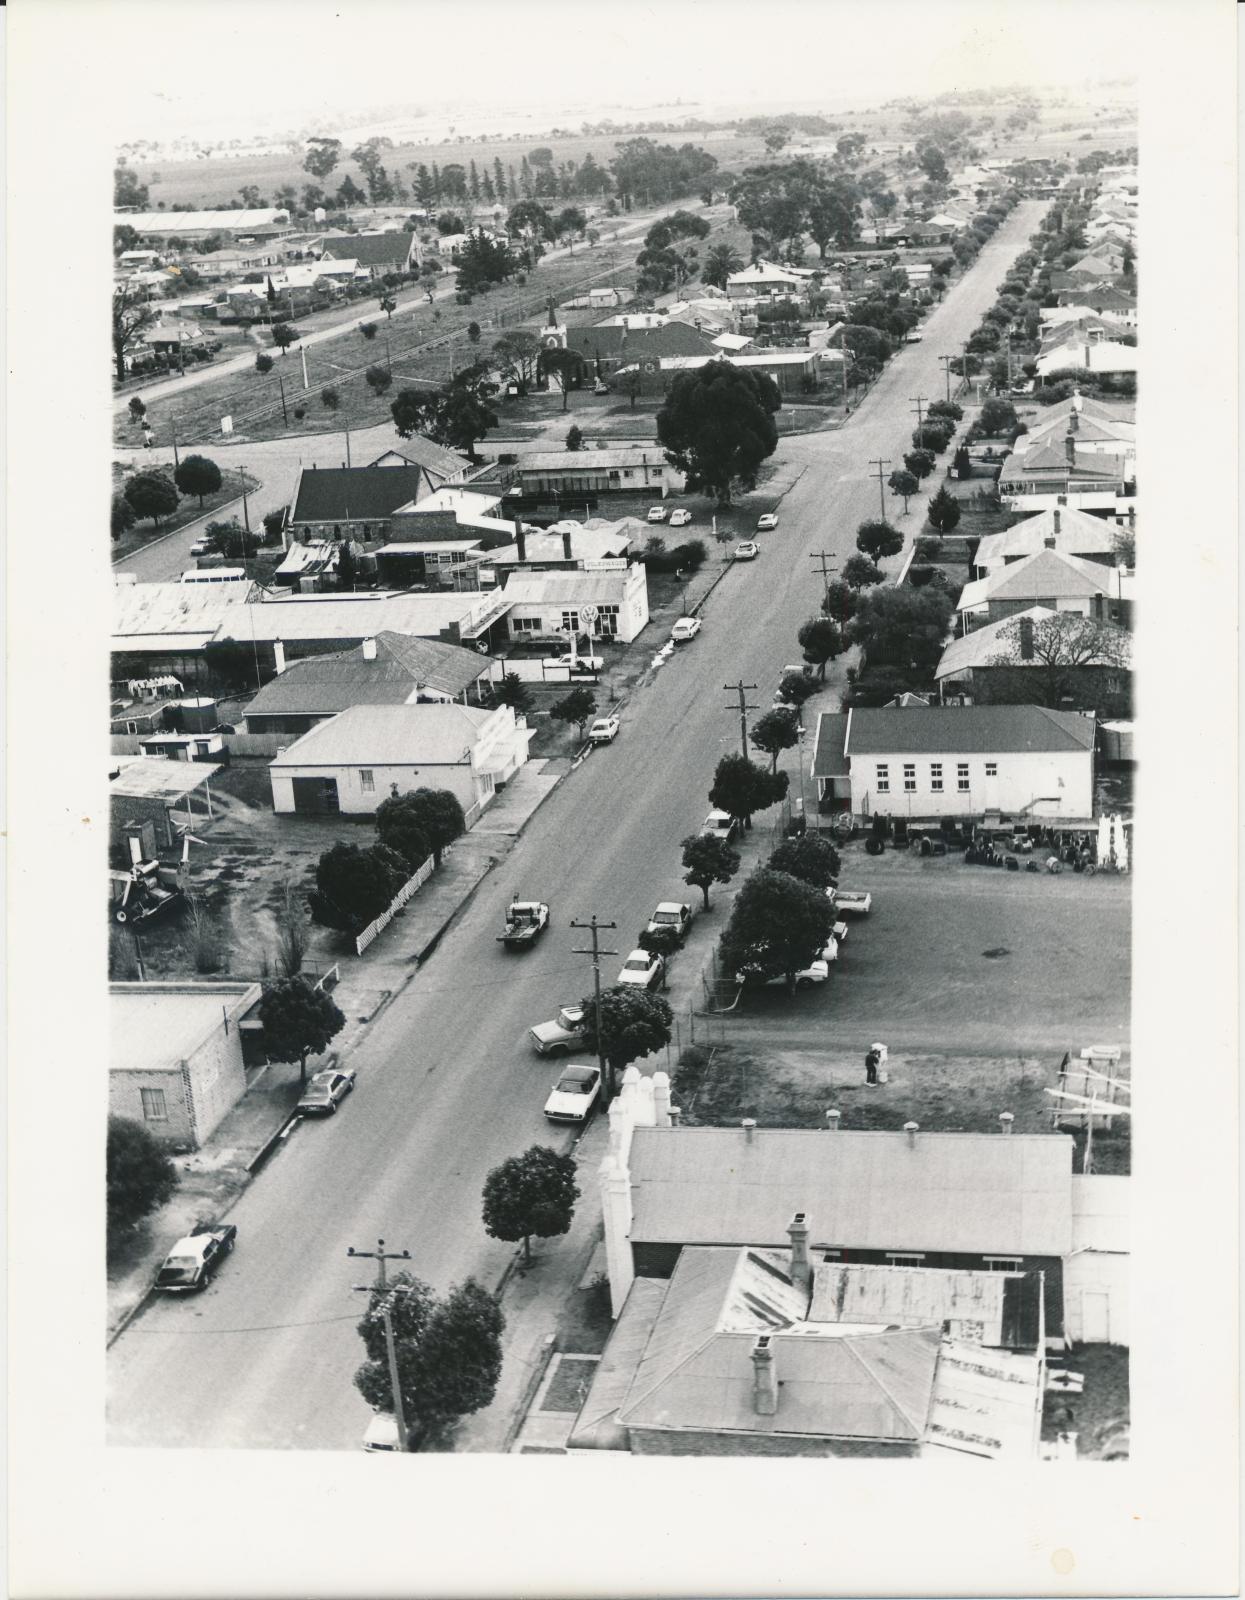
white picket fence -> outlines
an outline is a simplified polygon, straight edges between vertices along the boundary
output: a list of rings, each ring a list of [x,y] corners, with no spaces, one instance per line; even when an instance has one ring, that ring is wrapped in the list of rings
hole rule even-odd
[[[355,939],[356,954],[361,955],[388,925],[399,910],[405,906],[434,870],[434,858],[430,855],[415,873],[399,890],[387,909],[369,924]]]

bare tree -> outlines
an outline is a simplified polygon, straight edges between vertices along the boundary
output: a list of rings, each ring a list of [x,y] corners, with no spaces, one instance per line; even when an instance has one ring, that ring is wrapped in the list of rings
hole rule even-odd
[[[277,918],[277,963],[281,977],[293,977],[301,971],[308,944],[308,927],[305,905],[295,879],[287,877],[283,889],[283,902]]]

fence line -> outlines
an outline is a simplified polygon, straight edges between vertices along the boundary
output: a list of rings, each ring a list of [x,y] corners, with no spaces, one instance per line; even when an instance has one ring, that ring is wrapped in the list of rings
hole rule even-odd
[[[431,855],[408,881],[402,885],[387,909],[363,929],[355,940],[356,955],[361,955],[388,925],[399,910],[404,907],[422,885],[431,875],[436,865]]]

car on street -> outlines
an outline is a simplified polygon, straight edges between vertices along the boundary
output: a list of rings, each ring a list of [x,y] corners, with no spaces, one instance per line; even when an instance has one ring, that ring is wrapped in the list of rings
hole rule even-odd
[[[669,527],[680,527],[689,525],[692,521],[692,516],[689,510],[679,508],[670,513],[669,522]]]
[[[754,541],[743,541],[736,546],[734,552],[734,559],[738,561],[746,561],[756,559],[760,552],[760,546]]]
[[[196,558],[207,555],[212,551],[213,547],[212,542],[206,539],[202,539],[194,542],[191,546],[189,552],[190,556]]]
[[[620,718],[617,714],[595,719],[590,728],[588,734],[588,740],[592,745],[611,743],[616,737],[620,729]]]
[[[796,989],[804,989],[827,982],[829,977],[829,964],[822,955],[794,974]],[[784,973],[768,978],[762,978],[758,972],[746,966],[736,977],[736,983],[753,983],[758,986],[773,987],[785,987],[788,981]]]
[[[658,505],[650,508],[647,514],[647,521],[650,523],[663,523],[667,521],[668,512],[665,506]]]
[[[583,1044],[583,1009],[578,1005],[565,1005],[560,1007],[557,1015],[553,1020],[536,1025],[529,1029],[529,1036],[537,1052],[542,1055],[568,1054]]]
[[[549,1095],[544,1107],[545,1118],[555,1122],[585,1123],[600,1097],[601,1081],[599,1067],[587,1065],[571,1065],[566,1067]]]
[[[699,830],[699,835],[717,837],[729,842],[735,838],[740,830],[738,820],[720,809],[714,809],[708,815]]]
[[[354,1088],[356,1075],[354,1068],[334,1068],[315,1073],[309,1080],[295,1108],[302,1116],[329,1115],[335,1114],[340,1104]]]
[[[915,329],[908,332],[905,336],[905,342],[913,344],[922,342],[922,333]]]
[[[775,529],[778,524],[778,517],[776,513],[767,513],[762,515],[758,518],[757,527],[757,531],[769,531]]]
[[[674,902],[660,902],[646,926],[645,932],[653,933],[666,929],[671,929],[677,933],[681,942],[686,938],[696,914],[695,909],[690,903]]]
[[[172,1248],[158,1272],[155,1285],[158,1290],[171,1293],[195,1292],[205,1289],[224,1259],[234,1248],[237,1230],[233,1224],[217,1225],[200,1221],[195,1225],[191,1233],[179,1240]]]
[[[574,673],[598,673],[604,669],[604,658],[594,654],[577,653],[574,659],[567,653],[559,656],[543,658],[542,666],[546,668],[565,668]]]
[[[619,972],[616,982],[622,986],[636,986],[651,989],[661,984],[664,977],[665,963],[661,956],[637,947],[628,956]]]
[[[685,643],[694,638],[701,631],[702,625],[700,618],[683,617],[679,619],[674,625],[671,632],[671,640],[675,643]]]
[[[835,889],[834,894],[834,908],[837,913],[855,916],[863,916],[870,913],[872,902],[871,892],[849,889]]]
[[[507,909],[502,934],[496,936],[498,942],[502,942],[508,949],[522,949],[530,947],[547,929],[550,916],[549,905],[539,902],[512,901]]]
[[[389,1452],[400,1453],[401,1448],[400,1444],[398,1424],[392,1413],[377,1411],[370,1421],[361,1442],[361,1447],[367,1452]],[[410,1436],[408,1429],[408,1447]]]

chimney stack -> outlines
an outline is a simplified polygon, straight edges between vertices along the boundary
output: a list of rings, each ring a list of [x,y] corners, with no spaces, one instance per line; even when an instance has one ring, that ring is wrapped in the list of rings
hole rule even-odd
[[[998,1119],[1000,1123],[1003,1135],[1009,1135],[1013,1132],[1014,1114],[1007,1112],[1000,1113]]]
[[[791,1246],[791,1281],[806,1288],[811,1281],[812,1274],[808,1248],[809,1230],[806,1212],[796,1212],[787,1231]]]
[[[563,552],[564,560],[569,562],[573,559],[572,554],[572,535],[570,529],[565,529],[562,534]]]
[[[1065,436],[1065,452],[1067,465],[1070,467],[1075,467],[1075,438],[1073,433],[1070,428],[1069,431]]]
[[[1053,513],[1053,525],[1054,533],[1057,538],[1060,533],[1061,529],[1061,512],[1056,508]]]
[[[670,1122],[672,1127],[678,1127],[681,1121],[682,1111],[680,1107],[672,1106],[669,1109]]]
[[[1056,548],[1056,540],[1053,535],[1049,535],[1043,540],[1044,548],[1052,550]]]
[[[283,643],[279,640],[274,640],[273,644],[275,672],[278,676],[284,672],[286,665]]]
[[[518,560],[521,564],[526,561],[526,540],[524,526],[520,518],[516,518],[514,523]]]
[[[751,1145],[754,1141],[754,1136],[757,1125],[756,1120],[751,1118],[747,1118],[743,1120],[741,1125],[745,1133],[747,1143]]]
[[[364,660],[373,661],[377,660],[377,644],[375,638],[367,638],[362,641],[362,655]]]
[[[825,1114],[828,1131],[835,1132],[839,1131],[841,1116],[841,1111],[835,1108],[828,1108]]]
[[[754,1373],[753,1396],[755,1413],[764,1416],[774,1416],[778,1407],[778,1390],[770,1335],[763,1334],[758,1336],[753,1346],[752,1359]]]
[[[903,1130],[907,1135],[909,1149],[915,1149],[916,1145],[916,1136],[919,1131],[919,1124],[914,1121],[909,1121],[904,1124]]]
[[[1022,661],[1032,661],[1034,657],[1034,626],[1032,617],[1021,616],[1018,623],[1020,656]]]

